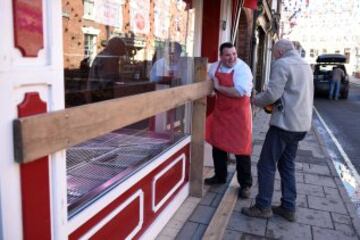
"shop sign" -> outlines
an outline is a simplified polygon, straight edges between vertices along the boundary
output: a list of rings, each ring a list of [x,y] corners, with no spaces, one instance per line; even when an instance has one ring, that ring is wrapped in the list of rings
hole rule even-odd
[[[95,0],[94,4],[95,16],[95,21],[96,21],[102,24],[115,27],[122,29],[123,23],[122,5],[124,4],[124,0]]]
[[[149,20],[150,12],[150,0],[130,0],[130,22],[131,30],[136,34],[140,33],[141,34],[147,34],[149,33],[150,25],[150,18]]]

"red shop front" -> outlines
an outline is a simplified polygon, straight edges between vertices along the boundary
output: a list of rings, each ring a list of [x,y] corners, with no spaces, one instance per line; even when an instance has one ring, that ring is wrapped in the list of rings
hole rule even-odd
[[[201,1],[131,0],[106,0],[46,1],[9,0],[0,2],[2,20],[0,48],[1,109],[3,113],[0,122],[0,130],[3,137],[0,164],[0,239],[154,239],[159,232],[190,193],[191,179],[201,184],[193,192],[201,196],[203,131],[201,127],[205,119],[204,98],[210,91],[210,85],[206,78],[206,59],[194,58],[200,51]],[[195,176],[190,177],[190,168],[196,161],[201,168]],[[199,160],[190,160],[195,153]]]

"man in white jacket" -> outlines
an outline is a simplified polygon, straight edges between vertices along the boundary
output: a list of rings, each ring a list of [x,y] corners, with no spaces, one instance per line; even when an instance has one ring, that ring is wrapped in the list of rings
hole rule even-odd
[[[283,217],[289,221],[295,221],[296,182],[295,181],[295,159],[298,146],[298,142],[302,140],[311,127],[313,100],[313,76],[311,68],[300,56],[298,52],[294,49],[292,42],[287,40],[280,40],[274,45],[273,52],[273,57],[275,61],[272,63],[270,79],[267,89],[253,98],[253,103],[259,107],[263,107],[276,102],[281,102],[281,104],[276,104],[273,108],[270,124],[257,166],[259,190],[255,205],[249,208],[243,208],[242,213],[246,215],[254,217],[269,218],[274,213]],[[281,185],[282,197],[280,206],[271,208],[271,203],[274,187],[274,179],[277,166],[281,179]]]

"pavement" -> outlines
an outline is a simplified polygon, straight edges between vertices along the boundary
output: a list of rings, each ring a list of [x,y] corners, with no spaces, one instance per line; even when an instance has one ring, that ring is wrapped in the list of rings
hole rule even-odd
[[[269,115],[260,110],[254,118],[253,137],[252,171],[254,178],[254,183],[251,194],[251,198],[246,200],[238,199],[234,208],[222,239],[230,240],[241,239],[290,239],[335,240],[360,239],[360,219],[332,162],[329,154],[317,129],[313,127],[304,140],[300,142],[296,160],[296,178],[298,195],[297,200],[296,222],[291,223],[275,215],[270,219],[251,218],[241,214],[241,208],[254,204],[256,195],[258,190],[256,166],[268,127]],[[230,175],[227,184],[219,186],[205,186],[205,193],[203,198],[188,197],[173,217],[158,236],[157,239],[162,240],[178,239],[191,240],[202,239],[205,232],[225,192],[235,170],[234,162],[230,161],[229,166]],[[279,205],[281,196],[280,187],[280,178],[277,172],[275,183],[275,190],[273,198],[273,205]],[[204,167],[204,177],[213,175],[213,167]],[[205,154],[208,158],[211,154]]]
[[[351,76],[349,77],[350,83],[358,85],[360,85],[360,78],[356,78],[355,76]]]

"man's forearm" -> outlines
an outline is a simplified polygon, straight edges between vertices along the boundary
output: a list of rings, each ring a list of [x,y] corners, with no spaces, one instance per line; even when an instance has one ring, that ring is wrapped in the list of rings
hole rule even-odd
[[[222,94],[223,94],[229,97],[242,97],[240,93],[233,87],[217,86],[216,90]]]

